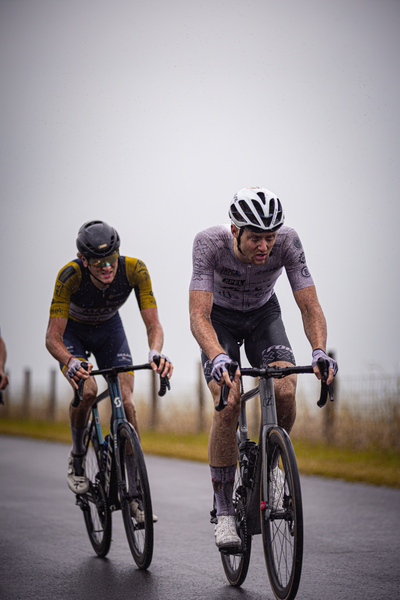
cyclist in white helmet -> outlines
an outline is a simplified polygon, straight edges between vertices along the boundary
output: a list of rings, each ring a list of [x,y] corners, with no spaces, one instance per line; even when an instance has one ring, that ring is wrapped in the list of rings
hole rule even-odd
[[[270,364],[286,366],[295,364],[295,359],[282,321],[279,303],[274,291],[275,282],[285,269],[297,304],[301,312],[305,333],[311,345],[314,369],[317,379],[322,378],[316,363],[320,356],[326,357],[330,364],[328,384],[337,372],[337,363],[326,355],[327,330],[325,317],[317,297],[316,289],[306,263],[305,254],[297,232],[284,224],[285,217],[282,205],[276,194],[264,188],[251,187],[240,190],[234,197],[229,210],[231,224],[212,227],[201,232],[195,238],[193,248],[193,271],[190,286],[190,314],[191,330],[201,349],[204,374],[215,404],[218,404],[221,386],[226,383],[230,388],[227,407],[221,412],[214,411],[209,440],[209,460],[212,482],[216,501],[218,522],[215,528],[216,545],[220,548],[237,547],[242,544],[236,530],[232,494],[237,458],[236,428],[240,405],[240,368],[231,383],[226,366],[233,361],[240,363],[240,348],[243,344],[249,363],[256,368]],[[295,393],[296,389],[296,376],[292,375],[280,380],[274,379],[278,420],[278,424],[290,433],[296,417]]]

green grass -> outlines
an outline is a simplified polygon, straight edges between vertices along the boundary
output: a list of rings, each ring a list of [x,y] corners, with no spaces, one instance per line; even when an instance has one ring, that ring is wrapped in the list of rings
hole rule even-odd
[[[300,472],[307,475],[315,475],[333,478],[339,478],[353,482],[362,482],[377,485],[383,485],[400,489],[400,452],[388,451],[376,449],[357,451],[351,449],[295,440],[294,445]],[[192,434],[178,434],[155,431],[142,431],[142,445],[145,453],[163,456],[203,462],[208,462],[207,455],[208,433]],[[39,421],[3,418],[0,421],[0,433],[68,443],[71,441],[69,424],[57,422]]]

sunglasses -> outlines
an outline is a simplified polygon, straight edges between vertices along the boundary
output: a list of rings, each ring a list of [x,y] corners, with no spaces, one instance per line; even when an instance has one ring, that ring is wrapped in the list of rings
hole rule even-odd
[[[87,263],[91,266],[98,268],[102,268],[110,266],[118,260],[119,254],[120,256],[119,251],[115,253],[106,257],[100,258],[86,258]]]

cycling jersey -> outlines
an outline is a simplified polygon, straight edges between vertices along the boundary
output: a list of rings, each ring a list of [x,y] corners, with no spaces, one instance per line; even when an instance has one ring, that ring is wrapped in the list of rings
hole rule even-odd
[[[208,291],[214,294],[214,304],[226,308],[242,311],[249,311],[263,306],[273,296],[275,283],[285,268],[293,292],[315,284],[307,267],[304,251],[297,232],[290,227],[282,226],[277,232],[276,240],[269,257],[264,265],[258,265],[243,263],[234,254],[233,237],[229,225],[220,225],[202,231],[195,238],[193,246],[193,272],[190,284],[190,290]]]
[[[100,323],[111,319],[125,302],[134,289],[140,310],[157,306],[152,290],[150,277],[145,264],[139,259],[121,256],[118,260],[118,267],[114,280],[106,289],[98,289],[91,281],[89,269],[84,267],[81,259],[75,259],[62,268],[57,277],[50,312],[50,317],[60,317],[83,323]]]

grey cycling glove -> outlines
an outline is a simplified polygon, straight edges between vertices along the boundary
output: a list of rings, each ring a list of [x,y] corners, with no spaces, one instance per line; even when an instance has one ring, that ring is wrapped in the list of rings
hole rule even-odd
[[[234,361],[227,355],[222,353],[213,358],[212,365],[211,376],[218,384],[220,380],[224,371],[228,370],[227,369],[226,365]]]
[[[329,368],[332,368],[334,372],[334,375],[336,375],[338,368],[337,362],[331,357],[327,355],[324,351],[318,348],[319,349],[315,349],[312,353],[312,367],[317,366],[317,362],[319,358],[323,358],[324,360],[328,361],[329,365]]]

